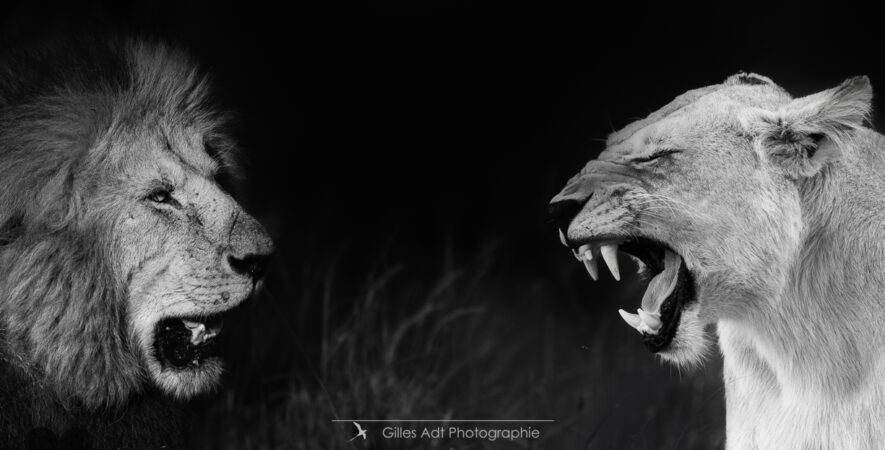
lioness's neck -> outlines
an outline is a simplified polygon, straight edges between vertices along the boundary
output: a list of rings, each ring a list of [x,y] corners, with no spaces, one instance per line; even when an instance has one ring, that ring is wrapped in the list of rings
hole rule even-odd
[[[786,287],[778,297],[765,302],[744,321],[726,322],[720,325],[724,345],[731,346],[727,350],[740,355],[730,363],[744,364],[780,392],[806,398],[850,395],[857,392],[873,378],[885,340],[885,336],[878,331],[885,322],[883,294],[885,290],[885,241],[882,237],[882,227],[885,222],[885,137],[869,130],[862,130],[853,148],[844,150],[841,159],[815,178],[803,182],[800,189],[804,225],[801,240],[801,249],[790,270]]]

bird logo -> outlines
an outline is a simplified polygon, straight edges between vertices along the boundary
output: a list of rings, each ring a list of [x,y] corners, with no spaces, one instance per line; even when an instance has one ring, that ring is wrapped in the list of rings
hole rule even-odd
[[[365,441],[367,438],[367,429],[363,429],[357,422],[353,422],[354,425],[357,429],[357,434],[347,442],[350,442],[354,440],[359,437],[362,437]]]

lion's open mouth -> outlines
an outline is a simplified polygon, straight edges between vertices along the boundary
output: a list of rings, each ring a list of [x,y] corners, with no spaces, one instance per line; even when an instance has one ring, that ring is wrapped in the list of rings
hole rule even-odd
[[[217,337],[221,332],[223,324],[222,313],[213,315],[196,317],[180,317],[163,319],[157,323],[155,332],[154,347],[158,360],[163,368],[170,368],[176,370],[197,369],[204,365],[206,361],[219,355],[219,347],[217,343]]]
[[[617,255],[619,251],[628,255],[638,264],[640,275],[650,280],[641,302],[641,306],[635,315],[620,309],[619,312],[624,320],[642,334],[644,343],[649,350],[656,353],[666,349],[672,341],[678,329],[682,312],[689,303],[695,300],[694,286],[691,274],[681,256],[664,244],[645,238],[623,240],[607,240],[586,243],[573,250],[577,259],[582,261],[593,280],[598,279],[598,269],[597,262],[601,259],[606,263],[615,278],[620,280],[620,270],[618,266]]]

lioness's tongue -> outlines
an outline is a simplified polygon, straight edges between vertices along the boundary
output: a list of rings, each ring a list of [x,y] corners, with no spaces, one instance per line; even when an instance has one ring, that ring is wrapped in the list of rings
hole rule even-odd
[[[673,291],[675,287],[682,261],[681,257],[669,250],[666,250],[664,261],[664,270],[651,280],[643,297],[641,305],[643,310],[650,313],[659,313],[661,305],[670,295]]]

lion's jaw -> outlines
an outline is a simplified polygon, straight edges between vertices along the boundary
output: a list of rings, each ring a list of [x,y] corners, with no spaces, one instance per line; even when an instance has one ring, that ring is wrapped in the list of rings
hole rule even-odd
[[[221,280],[217,283],[204,285],[207,289],[202,293],[194,292],[194,281],[192,274],[199,271],[188,268],[180,259],[167,257],[148,262],[140,273],[133,277],[129,292],[131,324],[137,347],[152,379],[160,388],[178,398],[185,399],[214,388],[217,384],[223,371],[223,362],[218,353],[218,340],[223,330],[223,315],[249,298],[256,287],[251,281],[241,282],[225,282]]]

